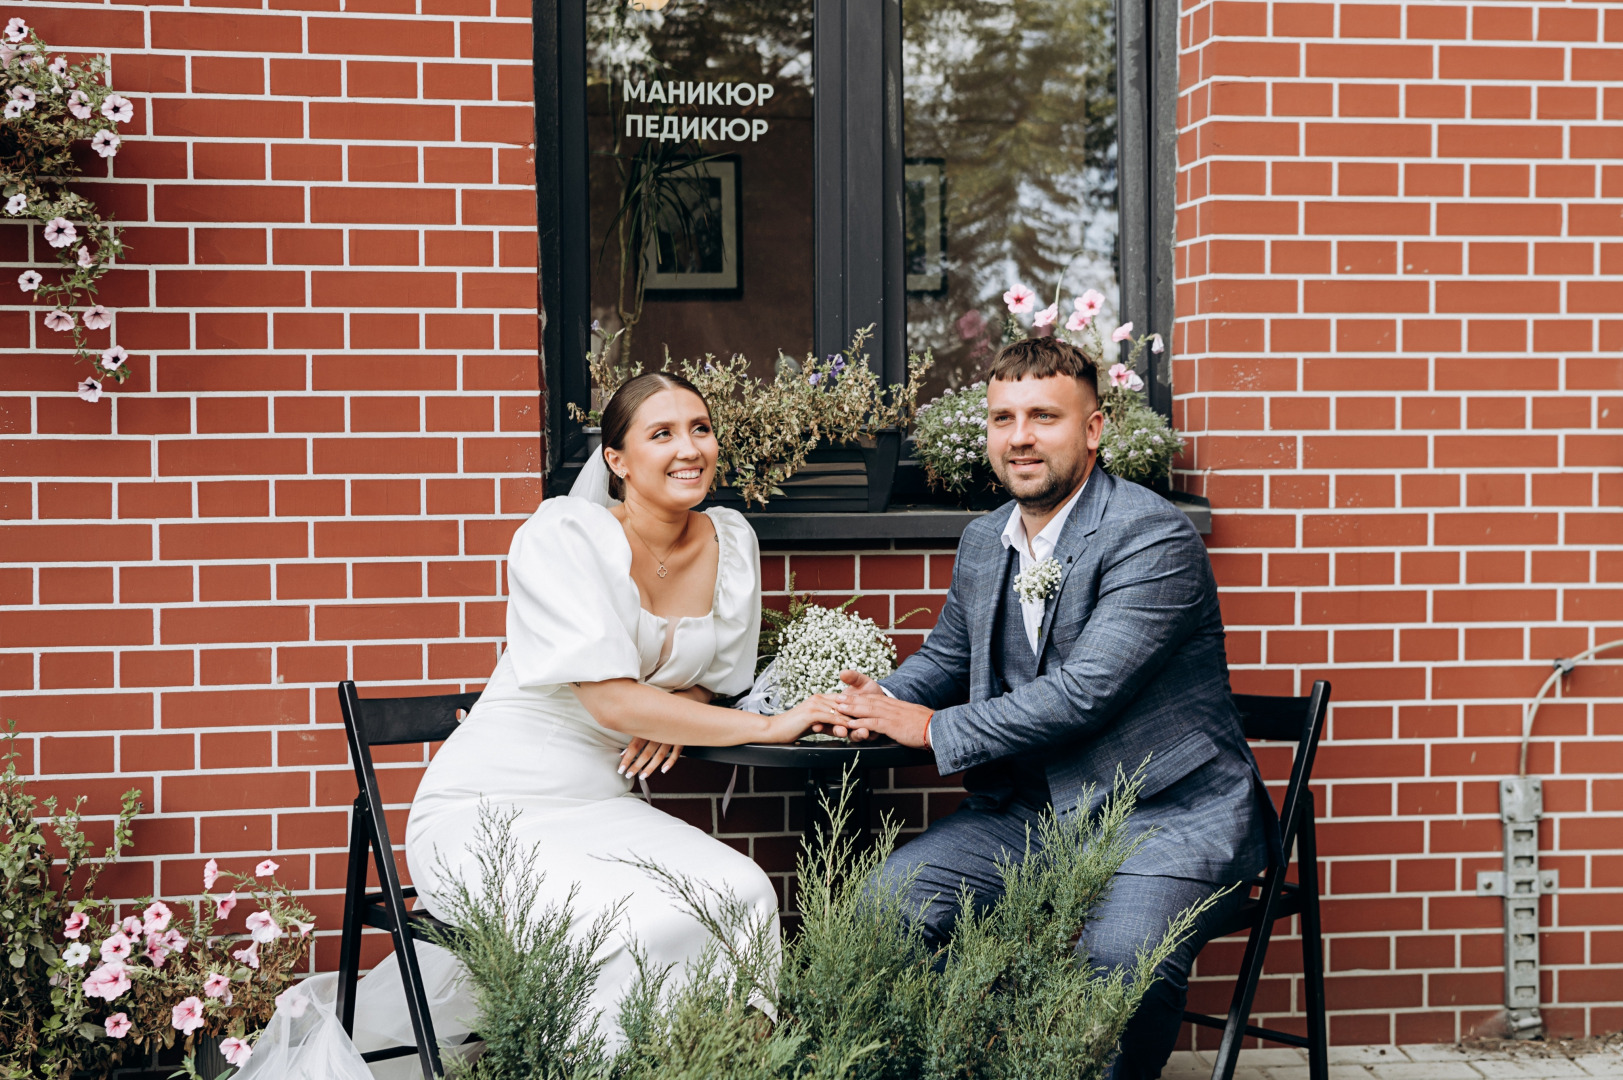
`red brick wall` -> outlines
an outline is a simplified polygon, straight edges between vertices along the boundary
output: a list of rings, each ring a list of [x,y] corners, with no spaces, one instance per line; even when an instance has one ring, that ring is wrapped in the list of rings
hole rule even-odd
[[[247,9],[36,3],[14,6],[56,44],[112,53],[115,85],[138,103],[131,138],[96,191],[129,227],[130,260],[105,291],[139,377],[95,406],[74,398],[68,357],[27,306],[0,308],[0,714],[20,721],[26,762],[49,791],[87,794],[100,815],[132,784],[146,793],[135,858],[113,879],[125,893],[187,894],[210,854],[249,864],[270,850],[331,927],[340,905],[345,808],[353,792],[331,684],[348,675],[379,689],[477,686],[497,656],[506,538],[537,500],[539,455],[528,6],[511,0],[309,0]],[[1514,769],[1514,725],[1552,657],[1622,634],[1618,346],[1623,339],[1618,208],[1623,152],[1599,122],[1617,114],[1622,24],[1593,5],[1378,8],[1315,3],[1190,6],[1185,18],[1179,363],[1180,422],[1196,433],[1184,485],[1211,495],[1237,685],[1287,693],[1328,671],[1338,699],[1321,765],[1335,1040],[1448,1038],[1492,1014],[1499,997],[1497,903],[1468,895],[1474,870],[1497,864],[1492,780]],[[1569,1031],[1623,1027],[1623,726],[1616,665],[1584,671],[1541,717],[1532,766],[1549,777],[1545,849],[1563,874],[1545,947],[1552,1022]],[[886,620],[936,598],[950,575],[951,552],[767,553],[767,589],[812,588]],[[719,831],[782,875],[802,810],[792,777],[757,774],[718,824],[722,772],[688,763],[657,784],[662,805]],[[894,775],[878,801],[916,827],[955,804],[931,775]],[[1275,1018],[1300,1003],[1286,944],[1260,1006]],[[0,260],[17,272],[43,242],[3,225]],[[1209,950],[1196,999],[1217,995],[1233,948]],[[401,821],[421,759],[387,770]],[[1538,41],[1475,44],[1525,27]]]
[[[1623,203],[1623,8],[1593,3],[1259,3],[1185,2],[1182,22],[1176,387],[1180,425],[1194,434],[1181,483],[1215,504],[1210,550],[1221,581],[1235,687],[1260,692],[1302,692],[1315,677],[1333,680],[1336,704],[1317,770],[1328,878],[1331,1033],[1336,1042],[1433,1041],[1468,1032],[1502,1003],[1499,901],[1473,896],[1475,871],[1500,865],[1495,778],[1516,774],[1522,707],[1550,671],[1549,661],[1623,634]],[[1538,717],[1528,769],[1545,777],[1544,865],[1560,868],[1561,894],[1543,902],[1546,1019],[1559,1032],[1618,1030],[1623,1017],[1623,651],[1609,664],[1579,670]],[[1300,1003],[1300,982],[1282,978],[1260,996],[1269,1013]]]

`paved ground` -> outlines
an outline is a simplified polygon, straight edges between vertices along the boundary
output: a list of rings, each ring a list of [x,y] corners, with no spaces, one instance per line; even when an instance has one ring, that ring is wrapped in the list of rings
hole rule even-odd
[[[1504,1050],[1504,1044],[1463,1045],[1341,1046],[1330,1047],[1330,1080],[1587,1080],[1600,1077],[1623,1080],[1623,1043],[1612,1039],[1604,1043],[1593,1040],[1567,1046],[1534,1043]],[[1308,1080],[1306,1052],[1288,1048],[1243,1050],[1234,1080]],[[1163,1080],[1208,1080],[1212,1069],[1212,1051],[1176,1052],[1162,1075]]]

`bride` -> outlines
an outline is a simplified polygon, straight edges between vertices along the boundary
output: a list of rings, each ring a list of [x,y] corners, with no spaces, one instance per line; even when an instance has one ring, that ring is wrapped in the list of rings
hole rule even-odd
[[[821,697],[773,718],[711,706],[712,697],[741,694],[753,681],[760,623],[758,542],[743,516],[730,509],[691,510],[710,491],[718,453],[707,402],[689,382],[675,375],[648,372],[622,385],[603,413],[602,455],[595,454],[569,496],[547,499],[512,540],[508,566],[507,646],[477,704],[429,765],[412,805],[404,842],[410,873],[430,911],[441,914],[453,880],[479,885],[474,849],[482,804],[512,815],[515,839],[538,852],[545,878],[540,904],[561,905],[573,887],[575,927],[582,931],[603,911],[623,901],[623,915],[598,957],[605,962],[591,1003],[615,1038],[617,1005],[635,977],[633,943],[658,967],[696,959],[708,943],[708,934],[643,872],[618,860],[638,855],[739,896],[776,925],[777,892],[765,873],[743,854],[630,794],[633,777],[669,769],[684,746],[793,741],[831,709]]]

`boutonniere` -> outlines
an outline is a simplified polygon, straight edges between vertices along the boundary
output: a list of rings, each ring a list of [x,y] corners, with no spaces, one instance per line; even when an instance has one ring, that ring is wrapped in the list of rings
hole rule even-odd
[[[1014,580],[1014,587],[1019,598],[1024,602],[1045,601],[1053,594],[1059,583],[1062,575],[1061,564],[1054,557],[1048,557],[1036,563],[1016,576]]]

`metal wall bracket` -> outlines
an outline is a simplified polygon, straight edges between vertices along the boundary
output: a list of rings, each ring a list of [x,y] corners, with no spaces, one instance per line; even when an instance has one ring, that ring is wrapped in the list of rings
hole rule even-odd
[[[1539,935],[1539,897],[1558,891],[1558,871],[1539,871],[1538,821],[1542,816],[1542,789],[1539,777],[1518,777],[1501,780],[1499,788],[1503,834],[1503,870],[1478,872],[1476,884],[1477,895],[1499,895],[1504,901],[1505,998],[1509,1031],[1514,1038],[1534,1038],[1544,1033],[1540,1010]]]

